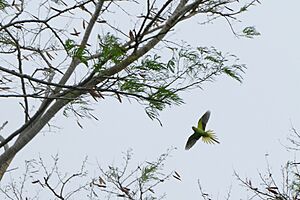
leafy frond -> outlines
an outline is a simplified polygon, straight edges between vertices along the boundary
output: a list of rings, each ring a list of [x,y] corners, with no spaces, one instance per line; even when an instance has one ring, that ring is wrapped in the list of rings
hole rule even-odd
[[[0,11],[5,9],[5,8],[9,6],[8,2],[7,4],[7,1],[4,0],[0,0]]]
[[[157,119],[159,115],[159,112],[166,108],[166,106],[179,105],[183,104],[184,102],[180,96],[180,92],[196,88],[201,88],[204,83],[212,81],[218,76],[224,74],[242,83],[242,74],[244,73],[245,65],[237,63],[238,59],[234,55],[228,54],[224,54],[213,47],[210,48],[204,47],[193,48],[188,45],[180,48],[171,48],[171,54],[169,58],[159,56],[158,54],[144,56],[141,60],[136,62],[129,66],[127,70],[115,77],[108,83],[110,90],[117,91],[122,91],[125,96],[134,98],[139,102],[145,106],[145,110],[148,116],[152,119]],[[118,83],[119,84],[109,85],[112,82]],[[104,92],[106,86],[102,86]]]
[[[100,41],[99,45],[100,47],[99,51],[101,52],[101,56],[99,58],[99,63],[104,63],[108,61],[109,59],[112,63],[116,64],[120,62],[124,57],[125,52],[126,52],[119,41],[119,38],[109,33],[106,34],[106,35],[101,38],[99,35],[98,37]]]
[[[243,32],[243,35],[241,35],[248,38],[252,38],[256,36],[259,36],[260,34],[256,29],[254,26],[249,26],[245,28],[244,28],[242,32]]]
[[[77,46],[74,40],[69,39],[65,41],[65,47],[67,52],[69,56],[74,57],[79,59],[81,63],[86,64],[84,65],[88,66],[88,53],[87,49]]]
[[[64,106],[63,115],[68,118],[71,117],[75,117],[76,119],[77,124],[80,128],[84,128],[83,127],[80,122],[81,119],[85,118],[97,120],[99,119],[93,114],[94,109],[89,106],[89,102],[83,99],[75,99],[65,107]]]

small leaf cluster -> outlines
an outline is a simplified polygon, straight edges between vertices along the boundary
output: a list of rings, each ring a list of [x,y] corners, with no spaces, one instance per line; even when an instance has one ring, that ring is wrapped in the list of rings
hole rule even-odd
[[[88,66],[88,51],[84,48],[77,46],[74,40],[68,39],[65,43],[65,48],[69,56],[79,59],[81,63],[86,64],[84,65]]]
[[[75,99],[65,106],[63,110],[63,116],[68,118],[71,117],[75,117],[76,119],[77,124],[80,128],[84,128],[83,127],[80,122],[81,120],[85,118],[98,120],[99,119],[95,116],[93,114],[94,109],[90,108],[89,106],[89,102],[88,102],[81,98],[77,98],[79,99]]]
[[[9,4],[8,5],[7,1],[4,0],[0,0],[0,10],[4,10]]]
[[[243,32],[243,36],[248,38],[252,38],[256,36],[259,36],[260,34],[255,28],[254,26],[249,26],[245,28],[244,28],[242,32]]]
[[[101,68],[103,64],[107,63],[109,61],[113,64],[117,64],[123,59],[126,52],[125,48],[123,48],[121,43],[119,42],[119,38],[109,33],[102,37],[98,36],[98,37],[100,41],[99,46],[100,46],[99,51],[101,55],[98,62],[94,67],[97,69],[99,69]]]
[[[141,62],[130,67],[130,74],[120,81],[119,87],[121,91],[127,92],[142,98],[141,100],[145,101],[147,105],[146,108],[146,112],[151,119],[156,119],[158,112],[164,109],[168,105],[178,105],[184,102],[183,101],[176,92],[176,89],[172,88],[169,84],[175,77],[173,74],[175,70],[175,65],[172,59],[167,62],[162,62],[161,57],[156,54],[152,56],[149,55],[142,59]]]

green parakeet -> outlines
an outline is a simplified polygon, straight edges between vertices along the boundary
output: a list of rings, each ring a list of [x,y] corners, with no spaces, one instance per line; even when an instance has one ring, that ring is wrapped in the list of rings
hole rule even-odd
[[[198,127],[197,128],[193,126],[192,128],[194,132],[188,139],[187,143],[186,144],[185,149],[188,150],[202,137],[202,141],[209,144],[220,143],[212,130],[209,130],[205,131],[206,125],[209,119],[210,115],[210,111],[208,111],[199,119],[198,123]]]

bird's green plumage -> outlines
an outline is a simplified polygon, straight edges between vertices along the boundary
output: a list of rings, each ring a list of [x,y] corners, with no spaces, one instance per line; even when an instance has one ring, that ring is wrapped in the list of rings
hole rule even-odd
[[[190,149],[202,136],[202,141],[210,144],[219,143],[219,140],[218,142],[217,138],[212,130],[209,130],[205,131],[206,125],[209,119],[210,115],[210,111],[208,111],[199,119],[198,123],[198,127],[194,127],[194,125],[192,128],[194,132],[188,139],[188,140],[185,147],[186,150]]]

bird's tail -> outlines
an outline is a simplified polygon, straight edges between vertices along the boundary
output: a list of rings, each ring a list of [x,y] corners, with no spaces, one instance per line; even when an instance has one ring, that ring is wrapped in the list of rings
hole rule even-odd
[[[217,144],[221,143],[219,142],[217,137],[213,131],[209,130],[205,132],[208,133],[204,136],[202,136],[202,141],[206,143],[210,144],[219,143]]]

